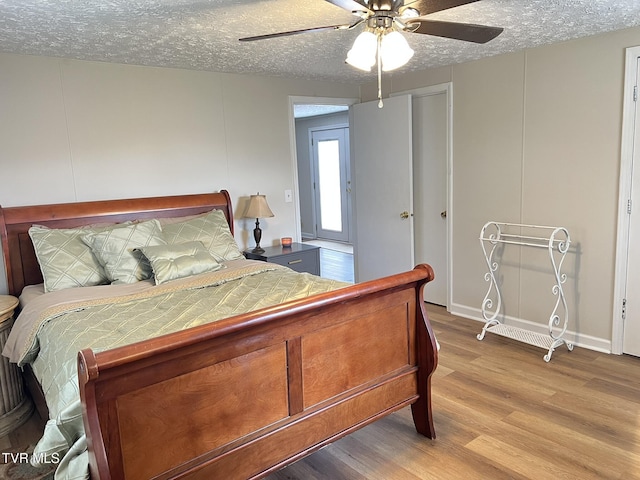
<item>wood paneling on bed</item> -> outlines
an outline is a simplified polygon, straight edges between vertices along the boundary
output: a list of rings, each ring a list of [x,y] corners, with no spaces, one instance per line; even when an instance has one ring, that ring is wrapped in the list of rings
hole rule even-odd
[[[420,297],[421,288],[433,273],[427,268],[418,268],[413,271],[235,317],[133,345],[95,354],[87,349],[79,355],[79,369],[87,431],[91,433],[95,469],[108,467],[112,476],[98,478],[176,478],[184,473],[189,478],[259,478],[393,411],[413,403],[417,429],[426,436],[435,436],[430,408],[429,377],[434,367],[434,346]],[[151,462],[144,452],[156,452],[158,460]],[[162,444],[168,435],[171,444]]]

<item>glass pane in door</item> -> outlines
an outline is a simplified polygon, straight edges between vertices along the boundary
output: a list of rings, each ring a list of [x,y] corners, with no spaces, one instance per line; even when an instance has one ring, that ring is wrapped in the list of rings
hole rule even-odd
[[[318,142],[318,176],[321,219],[321,229],[339,232],[342,231],[342,216],[340,170],[340,146],[338,140],[328,140]]]

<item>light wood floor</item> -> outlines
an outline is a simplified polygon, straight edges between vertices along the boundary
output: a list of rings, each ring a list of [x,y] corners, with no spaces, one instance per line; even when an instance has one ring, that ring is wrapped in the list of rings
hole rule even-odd
[[[393,414],[270,476],[269,480],[359,480],[364,479],[397,480],[436,479],[440,480],[561,479],[640,479],[640,359],[626,356],[610,356],[575,347],[572,353],[565,348],[556,350],[549,364],[542,359],[543,350],[490,334],[483,342],[476,339],[482,323],[450,316],[441,307],[431,307],[431,321],[441,345],[438,368],[432,380],[433,402],[437,440],[430,440],[420,436],[414,431],[409,408]]]
[[[430,440],[420,436],[414,430],[409,409],[405,409],[375,423],[270,476],[268,480],[360,480],[364,479],[387,480],[435,479],[439,480],[566,479],[611,479],[640,480],[640,358],[601,354],[576,347],[572,352],[559,347],[548,364],[542,360],[543,350],[490,334],[481,342],[476,339],[482,323],[451,316],[439,307],[429,307],[431,320],[441,346],[439,365],[432,381],[434,415],[438,439]],[[0,438],[0,450],[37,440],[37,422],[33,420],[9,437]]]

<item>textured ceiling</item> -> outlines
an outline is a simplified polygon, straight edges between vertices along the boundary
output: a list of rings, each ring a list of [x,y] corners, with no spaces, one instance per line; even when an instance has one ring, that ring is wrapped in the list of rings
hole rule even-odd
[[[276,76],[323,79],[348,82],[370,80],[374,74],[360,72],[344,63],[346,53],[360,29],[349,31],[329,31],[244,43],[237,41],[240,37],[327,25],[351,23],[356,18],[349,13],[323,0],[0,0],[0,52],[39,55],[130,64]],[[640,25],[640,0],[484,0],[435,14],[429,18],[505,27],[503,34],[485,46],[415,34],[405,34],[416,55],[400,72],[406,72],[441,66],[579,37]]]
[[[303,118],[336,113],[345,111],[349,110],[347,105],[333,105],[311,104],[295,104],[294,107],[294,118]]]

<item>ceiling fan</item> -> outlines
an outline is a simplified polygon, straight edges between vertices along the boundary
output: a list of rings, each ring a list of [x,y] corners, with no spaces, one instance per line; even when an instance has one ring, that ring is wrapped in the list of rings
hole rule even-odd
[[[370,29],[382,28],[387,29],[395,28],[400,31],[430,35],[483,44],[498,36],[503,30],[502,28],[471,24],[429,20],[426,16],[444,10],[479,1],[480,0],[407,0],[343,0],[325,0],[330,3],[349,11],[359,18],[355,23],[309,28],[240,38],[239,41],[254,41],[293,35],[331,30],[349,30],[363,23]]]
[[[400,32],[415,33],[435,36],[482,44],[488,42],[502,33],[503,28],[472,24],[431,20],[425,17],[431,14],[478,1],[476,0],[325,0],[350,12],[359,19],[350,24],[324,26],[239,38],[243,42],[247,42],[331,30],[350,30],[364,23],[364,30],[356,39],[347,56],[346,63],[368,72],[377,61],[378,69],[378,90],[379,106],[382,107],[381,72],[395,69],[407,63],[414,53]]]

